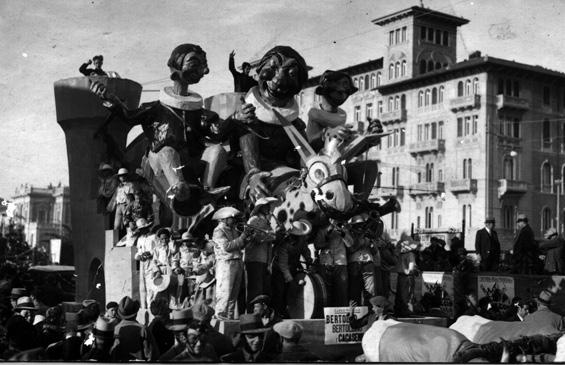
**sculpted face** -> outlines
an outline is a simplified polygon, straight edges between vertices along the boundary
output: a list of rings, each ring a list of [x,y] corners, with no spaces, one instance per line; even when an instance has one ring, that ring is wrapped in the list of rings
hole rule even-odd
[[[346,212],[353,207],[353,200],[351,194],[345,182],[347,178],[345,168],[342,164],[332,164],[330,158],[326,156],[317,156],[308,162],[308,171],[307,178],[308,186],[312,186],[312,197],[317,204],[323,209],[328,209],[341,212]]]
[[[209,71],[207,63],[207,59],[205,55],[197,52],[188,52],[184,58],[182,64],[181,74],[181,79],[189,84],[195,84],[199,82],[203,77],[205,75],[209,73]]]
[[[326,99],[332,106],[337,107],[341,105],[346,101],[350,94],[350,81],[345,77],[335,81],[329,81],[327,84],[327,93],[325,96]]]
[[[267,60],[261,70],[259,76],[259,86],[262,96],[268,100],[274,101],[287,102],[300,91],[299,66],[296,60],[290,57],[286,57],[280,53],[276,53]]]

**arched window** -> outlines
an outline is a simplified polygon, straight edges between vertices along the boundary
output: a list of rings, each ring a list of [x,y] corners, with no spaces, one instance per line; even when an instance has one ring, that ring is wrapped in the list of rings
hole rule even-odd
[[[380,70],[378,73],[377,71],[377,75],[376,84],[378,86],[380,86],[381,82],[381,80],[382,76]]]
[[[430,98],[431,94],[430,89],[427,89],[425,92],[425,106],[428,106],[430,103]]]
[[[376,76],[373,72],[371,75],[370,84],[370,88],[373,89],[377,86],[376,80]]]
[[[401,76],[405,76],[407,73],[407,65],[406,60],[404,60],[402,61],[401,70]]]
[[[546,148],[552,147],[551,146],[550,126],[549,120],[545,119],[543,122],[542,129],[542,133],[543,147]]]
[[[395,78],[399,77],[400,75],[400,62],[396,62],[395,69]]]
[[[541,191],[544,192],[549,192],[549,194],[552,190],[552,170],[551,166],[548,161],[546,161],[542,164],[541,171]]]
[[[462,97],[464,95],[464,91],[463,82],[461,81],[459,81],[457,85],[457,95],[458,97]]]
[[[467,96],[470,95],[471,91],[471,80],[467,79],[469,80],[466,80],[465,85],[465,94],[463,95]]]
[[[394,65],[392,62],[389,66],[389,76],[388,74],[389,79],[392,79],[393,78],[394,70]]]
[[[436,62],[435,67],[436,70],[441,69],[442,66],[440,62]]]
[[[388,110],[389,112],[393,111],[393,98],[392,96],[388,98]]]
[[[401,96],[401,105],[400,105],[402,110],[406,109],[406,96],[407,95],[403,94]]]
[[[400,107],[400,97],[398,96],[395,97],[394,106],[394,110],[398,110]]]
[[[365,78],[361,77],[359,79],[359,91],[363,91],[364,89],[364,79]]]
[[[506,156],[503,161],[503,178],[509,180],[515,180],[514,164],[514,160],[511,156]]]
[[[353,82],[354,80],[354,85],[357,89],[359,86],[358,79],[356,78],[354,78]]]
[[[438,99],[438,103],[443,103],[444,95],[444,86],[440,86],[439,90]]]
[[[419,73],[422,74],[426,73],[426,62],[425,60],[421,60],[419,66]]]
[[[463,164],[463,179],[466,179],[467,177],[467,159],[464,159]]]
[[[427,67],[427,71],[429,72],[434,70],[434,63],[431,59],[430,61],[429,59]]]
[[[467,162],[467,179],[472,179],[472,159],[469,158]]]
[[[479,80],[478,78],[474,78],[473,83],[473,94],[477,95],[478,93],[479,95]]]
[[[418,94],[418,107],[422,107],[424,104],[424,93],[421,89]]]
[[[432,102],[431,100],[432,105],[433,105],[437,104],[438,100],[437,89],[435,86],[432,90],[432,98],[431,96]]]
[[[551,209],[548,207],[544,207],[542,210],[542,215],[541,219],[542,223],[542,227],[541,227],[544,232],[550,228],[551,228],[552,224],[552,218]]]
[[[369,75],[366,75],[365,78],[365,90],[368,90],[370,85],[369,82]]]

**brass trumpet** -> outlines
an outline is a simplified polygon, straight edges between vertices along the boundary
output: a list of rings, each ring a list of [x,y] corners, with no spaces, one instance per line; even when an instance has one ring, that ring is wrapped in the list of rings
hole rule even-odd
[[[275,232],[271,230],[267,230],[248,224],[244,222],[239,222],[238,224],[237,222],[235,227],[237,231],[242,232],[246,229],[251,230],[251,234],[262,233],[267,235],[270,237],[275,238]]]

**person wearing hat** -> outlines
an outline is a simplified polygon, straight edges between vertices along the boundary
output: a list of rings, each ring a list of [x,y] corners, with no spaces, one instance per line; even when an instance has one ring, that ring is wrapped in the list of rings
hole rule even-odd
[[[184,350],[172,359],[170,361],[181,362],[195,362],[199,363],[210,362],[218,362],[219,358],[211,344],[207,342],[207,338],[202,333],[197,323],[193,322],[190,322],[187,327],[186,334],[186,341]]]
[[[539,333],[553,333],[565,330],[565,318],[551,310],[554,293],[547,289],[541,291],[536,299],[538,309],[524,318],[522,322],[524,325],[533,327],[539,329]]]
[[[99,167],[98,172],[98,176],[99,184],[97,200],[97,213],[103,214],[107,214],[115,209],[112,205],[116,204],[108,204],[111,202],[119,183],[119,180],[112,166],[106,163],[102,162]]]
[[[235,229],[235,217],[241,212],[233,207],[225,207],[220,209],[213,215],[213,219],[219,221],[213,232],[214,249],[216,262],[216,316],[221,319],[234,319],[236,302],[239,294],[243,276],[242,250],[247,245],[250,234],[249,230],[245,229],[241,234]]]
[[[113,323],[115,324],[120,321],[119,320],[118,316],[117,318],[118,303],[114,301],[111,301],[106,304],[106,310],[104,316],[104,317],[109,323]]]
[[[242,314],[239,319],[239,332],[241,339],[235,351],[221,357],[221,362],[273,362],[280,352],[280,336],[270,328],[264,327],[261,318],[258,314]]]
[[[487,217],[485,220],[485,227],[477,231],[475,239],[475,249],[480,261],[480,271],[497,271],[500,261],[500,244],[497,233],[494,229],[495,227],[495,217]]]
[[[17,301],[14,310],[15,315],[18,315],[24,318],[27,322],[32,323],[37,309],[34,304],[32,299],[28,296],[21,296]]]
[[[419,272],[416,264],[417,252],[420,247],[420,242],[409,235],[408,231],[403,231],[401,234],[396,246],[396,253],[398,257],[397,265],[395,269],[397,273],[397,282],[394,309],[396,316],[401,317],[413,315],[412,308],[415,298],[415,279]]]
[[[544,239],[539,242],[540,251],[545,255],[544,264],[544,271],[546,274],[557,275],[561,275],[565,274],[565,258],[564,254],[565,240],[558,234],[556,229],[552,227],[547,230],[544,235]]]
[[[281,317],[270,305],[270,297],[267,295],[261,294],[263,295],[259,295],[250,301],[250,306],[251,305],[253,309],[253,313],[260,315],[264,326],[267,327],[272,327],[276,323],[282,321]]]
[[[273,326],[273,330],[279,335],[282,341],[282,353],[274,360],[277,362],[313,362],[318,361],[321,359],[313,354],[306,348],[299,344],[303,331],[303,327],[295,321],[291,320],[284,320],[284,321],[277,323]]]
[[[375,287],[375,269],[373,256],[371,252],[371,247],[373,244],[372,239],[368,237],[368,233],[366,223],[369,218],[368,213],[363,213],[352,217],[349,221],[350,233],[353,239],[353,244],[349,247],[347,247],[348,257],[349,295],[350,305],[355,306],[361,305],[361,296],[363,295],[365,299],[365,303],[376,294]]]
[[[114,342],[114,329],[115,325],[105,320],[103,316],[97,318],[92,331],[93,337],[93,341],[92,345],[88,350],[84,352],[81,359],[84,360],[90,360],[106,362],[112,361],[110,351]]]
[[[169,230],[165,228],[160,228],[156,234],[156,243],[152,251],[152,276],[153,290],[156,294],[160,292],[165,292],[165,294],[169,299],[168,286],[166,282],[170,283],[170,277],[172,273],[172,268],[171,263],[174,251],[171,248],[169,242],[171,234]]]
[[[145,325],[139,323],[136,319],[140,306],[139,302],[125,295],[120,301],[118,307],[118,315],[122,320],[115,326],[114,331],[115,342],[111,351],[114,361],[121,361],[140,360],[142,361],[151,359],[152,351],[151,345],[153,341]]]
[[[287,295],[290,284],[301,267],[300,256],[302,255],[308,264],[312,263],[311,253],[308,248],[306,240],[312,231],[312,226],[307,220],[297,220],[292,223],[292,228],[286,232],[286,235],[278,238],[274,246],[273,254],[272,269],[271,291],[272,295],[271,299],[272,307],[275,313],[285,318],[290,318],[287,307]]]
[[[337,220],[332,220],[332,223],[320,229],[314,241],[314,247],[318,250],[319,262],[321,265],[320,275],[321,274],[328,290],[328,306],[335,307],[340,307],[347,306],[349,301],[348,285],[347,252],[346,247],[350,247],[353,243],[353,239],[347,229],[337,229]]]
[[[189,323],[192,321],[193,317],[192,310],[188,308],[183,309],[175,309],[170,312],[170,318],[167,324],[165,324],[166,329],[172,332],[174,336],[174,344],[165,352],[158,357],[158,362],[163,362],[172,361],[177,356],[185,350],[187,341],[186,332]]]
[[[181,240],[175,240],[172,248],[171,265],[173,275],[176,275],[178,285],[176,293],[174,293],[177,303],[181,303],[192,295],[194,291],[194,282],[191,280],[185,280],[193,273],[194,263],[200,259],[199,239],[193,236],[191,232],[187,231],[182,233]]]
[[[117,175],[118,175],[119,182],[115,192],[115,204],[116,202],[114,225],[114,231],[119,232],[123,229],[124,214],[125,216],[128,201],[127,198],[127,194],[134,194],[134,186],[129,180],[128,176],[129,172],[126,168],[120,168]]]
[[[156,242],[156,236],[150,233],[151,224],[143,218],[139,218],[136,222],[137,238],[137,251],[134,257],[136,261],[140,261],[139,272],[139,289],[141,305],[141,308],[146,309],[148,308],[156,293],[154,293],[153,286],[151,285],[153,277],[153,265],[152,257]]]
[[[175,339],[174,333],[166,327],[168,323],[169,317],[171,310],[169,307],[169,300],[163,296],[158,296],[151,302],[150,309],[151,313],[154,317],[148,326],[148,330],[154,340],[154,359],[157,359],[174,345]]]
[[[41,344],[42,342],[43,347],[46,347],[52,343],[58,342],[63,339],[63,332],[64,328],[62,325],[63,314],[62,310],[60,306],[55,306],[47,309],[45,321],[39,333]]]
[[[243,62],[241,65],[242,72],[241,73],[236,70],[235,65],[234,56],[235,58],[235,52],[233,49],[229,56],[229,69],[233,77],[234,81],[234,92],[240,92],[247,93],[252,87],[257,85],[257,81],[253,77],[249,76],[251,69],[251,65],[247,62]]]
[[[516,222],[517,228],[518,230],[514,239],[513,245],[512,262],[512,272],[516,274],[536,274],[539,266],[539,251],[537,243],[534,237],[534,233],[528,222],[528,217],[524,214],[518,214]]]
[[[10,297],[10,301],[12,308],[15,308],[17,304],[17,300],[21,297],[25,296],[29,296],[29,293],[27,289],[23,288],[16,288],[16,287],[11,289]]]
[[[269,197],[263,197],[256,201],[250,217],[247,223],[250,227],[257,227],[259,230],[254,230],[249,243],[245,248],[244,253],[245,279],[247,310],[249,314],[252,310],[252,306],[250,300],[261,294],[266,294],[270,292],[270,274],[268,270],[268,264],[272,261],[273,242],[275,238],[274,231],[272,235],[265,232],[272,232],[270,221],[272,215],[271,210],[272,204],[278,202],[277,198]]]
[[[6,360],[19,353],[22,351],[33,349],[41,345],[40,340],[33,325],[23,316],[18,311],[13,316],[9,318],[5,325],[5,334],[7,342],[7,348],[2,349],[4,353],[0,353],[0,358]],[[22,301],[19,306],[24,304]]]
[[[369,302],[371,306],[369,312],[361,318],[357,318],[354,313],[354,309],[355,308],[351,307],[351,312],[349,316],[349,323],[352,329],[358,329],[367,326],[368,329],[375,321],[380,320],[386,320],[391,318],[391,303],[385,297],[381,296],[375,296],[371,298],[370,297]]]
[[[220,357],[234,351],[232,340],[227,336],[218,331],[213,327],[211,326],[210,322],[214,314],[214,309],[207,304],[202,300],[197,300],[193,305],[191,309],[194,318],[193,322],[197,324],[201,335],[207,343],[211,344],[214,349],[216,354]]]

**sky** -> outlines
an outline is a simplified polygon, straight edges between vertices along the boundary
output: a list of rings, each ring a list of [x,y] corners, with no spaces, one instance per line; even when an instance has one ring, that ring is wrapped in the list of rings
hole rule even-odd
[[[210,71],[193,89],[205,97],[233,90],[233,82],[228,69],[228,52],[235,50],[236,64],[260,58],[266,51],[276,45],[289,45],[296,49],[313,68],[309,76],[317,76],[327,69],[338,69],[381,57],[385,50],[386,38],[381,28],[372,24],[370,20],[419,4],[420,0],[230,0],[159,0],[0,0],[0,144],[0,197],[12,197],[17,186],[24,183],[40,186],[61,182],[68,185],[68,169],[64,134],[56,119],[52,84],[59,79],[79,76],[78,67],[96,54],[104,54],[104,69],[118,72],[121,76],[138,82],[147,90],[156,90],[170,84],[166,62],[173,48],[180,43],[195,43],[201,45],[207,54]],[[458,45],[458,62],[475,50],[481,50],[483,54],[564,71],[565,50],[559,46],[565,43],[562,21],[565,1],[527,0],[423,0],[425,7],[469,19],[470,23],[459,28]],[[147,91],[142,94],[142,101],[155,100],[159,93]]]

